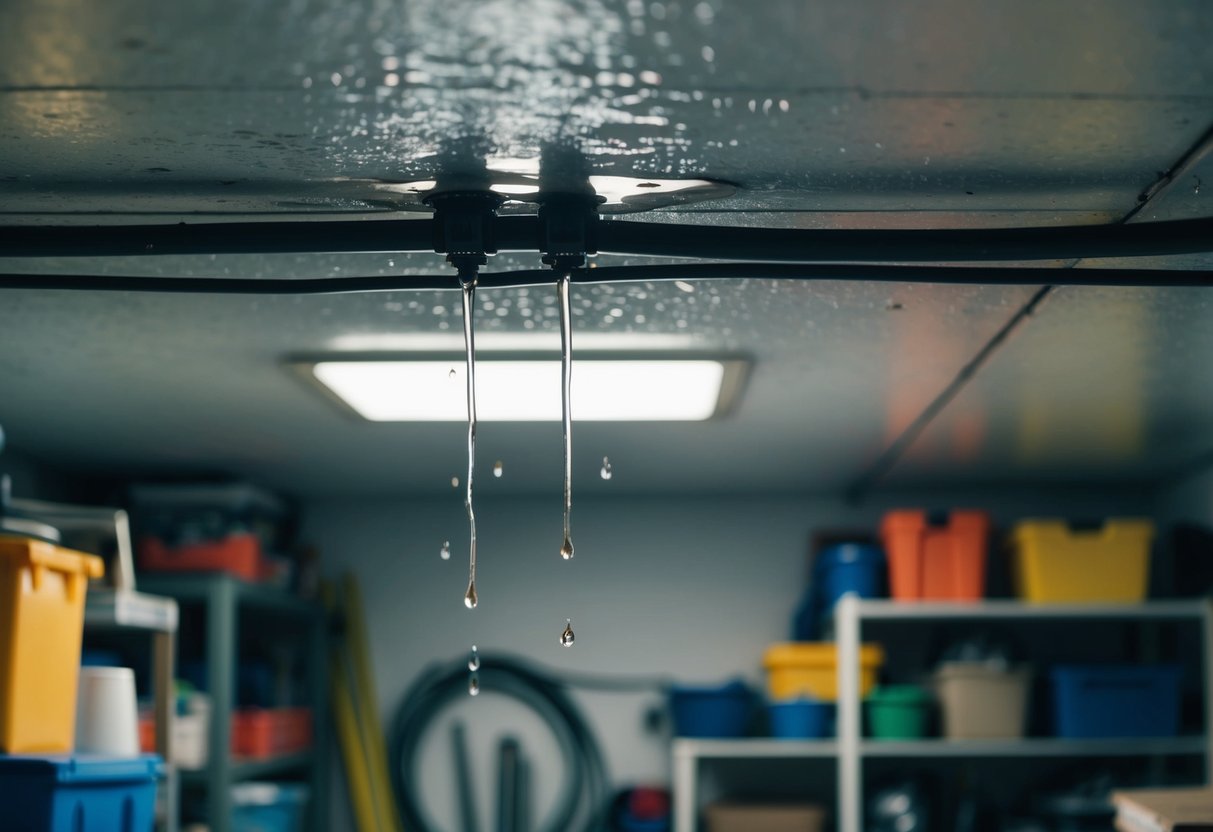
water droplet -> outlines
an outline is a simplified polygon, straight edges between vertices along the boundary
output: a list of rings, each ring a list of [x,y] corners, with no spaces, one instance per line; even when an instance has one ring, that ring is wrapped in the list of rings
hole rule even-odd
[[[493,469],[493,476],[496,478],[501,478],[503,475],[503,462],[499,460],[495,462]]]
[[[613,475],[613,469],[610,461],[608,457],[604,456],[600,473],[601,478],[604,480],[610,480]]]
[[[566,560],[572,559],[574,555],[574,549],[573,544],[570,538],[566,537],[563,542],[560,552],[562,558]]]
[[[674,282],[676,287],[680,290],[686,293],[695,293],[695,286],[687,281],[678,280]]]
[[[474,609],[478,603],[478,597],[474,581],[470,581],[464,598],[465,606],[469,609]]]
[[[458,373],[454,367],[449,370],[448,377],[450,379],[454,379]]]
[[[473,672],[480,670],[481,663],[477,647],[473,644],[468,662],[468,669]]]
[[[480,692],[480,685],[479,678],[477,673],[473,673],[469,675],[468,686],[468,692],[470,696],[477,696]]]
[[[449,560],[451,556],[450,543],[449,541],[444,541],[440,549],[440,557],[444,560]]]
[[[460,484],[460,479],[456,476],[452,476],[451,481],[451,488],[458,488]]]
[[[566,626],[560,636],[560,644],[565,647],[568,647],[572,646],[575,640],[575,636],[571,626],[571,619],[566,619]]]

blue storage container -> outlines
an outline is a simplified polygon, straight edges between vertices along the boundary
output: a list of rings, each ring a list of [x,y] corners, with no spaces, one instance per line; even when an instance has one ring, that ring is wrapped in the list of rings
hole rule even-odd
[[[735,681],[723,686],[713,687],[695,687],[673,686],[669,692],[675,734],[679,736],[708,738],[712,737],[725,738],[745,736],[755,702],[754,693],[742,682]]]
[[[771,733],[773,737],[783,739],[803,739],[828,737],[832,734],[833,704],[810,699],[801,699],[769,704]]]
[[[306,785],[289,783],[247,782],[232,787],[232,832],[302,832],[310,791]]]
[[[162,765],[155,754],[126,759],[80,755],[33,756],[29,755],[0,756],[0,801],[4,815],[1,824],[7,832],[149,832],[153,829],[157,780]]]
[[[885,555],[878,546],[860,543],[840,543],[823,548],[814,561],[810,584],[794,616],[792,631],[792,641],[812,641],[821,639],[821,618],[831,612],[836,602],[845,594],[851,593],[863,598],[876,598],[884,595]]]
[[[1059,666],[1052,671],[1056,735],[1066,738],[1139,738],[1176,736],[1179,731],[1180,689],[1181,667],[1174,665],[1102,665],[1098,666]]]

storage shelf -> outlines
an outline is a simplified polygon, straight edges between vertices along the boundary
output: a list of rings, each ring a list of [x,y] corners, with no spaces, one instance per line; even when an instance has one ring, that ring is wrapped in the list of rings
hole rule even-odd
[[[837,755],[839,745],[832,739],[786,740],[765,738],[749,739],[684,739],[675,739],[673,746],[675,756],[691,757],[699,759],[818,758],[831,758]]]
[[[179,574],[178,575],[156,574],[140,578],[140,586],[184,602],[204,603],[208,600],[212,585],[217,582],[225,582],[231,585],[237,604],[241,607],[294,616],[315,616],[320,610],[318,604],[292,595],[283,590],[270,586],[248,582],[224,573]]]
[[[860,745],[860,754],[865,757],[906,757],[921,758],[938,757],[1007,758],[1080,757],[1185,756],[1203,755],[1207,750],[1206,738],[1199,736],[1173,738],[1121,739],[1091,739],[1083,740],[1052,738],[1034,738],[1003,740],[938,740],[898,741],[864,740]]]
[[[173,598],[156,596],[134,591],[103,588],[91,588],[87,594],[84,616],[84,626],[90,628],[137,629],[165,633],[174,633],[178,625],[178,604]]]
[[[947,758],[996,758],[1197,756],[1207,752],[1207,741],[1202,735],[1173,738],[1117,739],[1098,739],[1080,740],[1056,738],[1034,738],[999,740],[945,740],[941,739],[900,741],[865,740],[859,745],[862,757]],[[838,743],[832,739],[810,740],[756,739],[677,739],[674,743],[674,756],[701,759],[773,759],[830,758],[838,754]]]
[[[301,770],[312,764],[314,755],[310,750],[298,753],[261,759],[234,759],[229,769],[231,783],[266,777],[272,777]],[[181,770],[182,782],[191,785],[205,785],[210,777],[209,769]]]
[[[1033,604],[1015,600],[987,600],[975,602],[921,602],[881,599],[856,601],[857,615],[862,620],[894,619],[955,620],[986,619],[1019,619],[1048,620],[1078,618],[1105,619],[1201,619],[1206,613],[1207,607],[1205,601],[1154,601],[1135,604],[1115,604],[1101,603]]]

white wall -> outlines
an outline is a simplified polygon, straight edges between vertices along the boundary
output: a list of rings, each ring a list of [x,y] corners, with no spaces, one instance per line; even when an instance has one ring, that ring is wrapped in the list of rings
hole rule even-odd
[[[1031,492],[891,498],[859,510],[830,499],[789,497],[582,499],[574,507],[575,560],[566,563],[558,557],[561,526],[559,494],[547,499],[487,499],[478,502],[480,607],[470,612],[461,604],[466,581],[467,532],[459,493],[444,501],[378,500],[323,501],[307,506],[306,536],[322,548],[327,572],[354,571],[364,592],[380,706],[386,726],[406,689],[426,664],[463,656],[474,643],[484,652],[507,651],[561,669],[610,674],[662,674],[687,682],[716,682],[738,674],[761,684],[761,654],[766,644],[786,637],[790,617],[805,584],[810,535],[819,528],[873,524],[888,505],[993,507],[999,522],[1026,515],[1092,517],[1150,512],[1152,502],[1146,493]],[[644,733],[643,716],[660,699],[654,694],[599,694],[577,696],[593,725],[616,783],[668,782],[668,747],[665,738]],[[495,787],[494,747],[501,732],[517,732],[535,763],[542,805],[559,775],[543,734],[519,709],[496,707],[484,696],[461,705],[460,714],[474,734],[473,753],[485,814]],[[424,785],[436,818],[453,829],[445,730],[427,745]],[[558,634],[571,616],[578,640],[570,650],[558,646]],[[444,538],[452,541],[452,559],[442,562],[438,551]],[[334,810],[345,812],[342,793]]]

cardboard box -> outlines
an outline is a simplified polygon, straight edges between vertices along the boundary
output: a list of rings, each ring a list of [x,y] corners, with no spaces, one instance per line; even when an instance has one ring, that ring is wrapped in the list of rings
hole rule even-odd
[[[705,811],[708,832],[822,832],[825,822],[825,811],[821,807],[810,804],[757,804],[715,803],[708,806]]]

